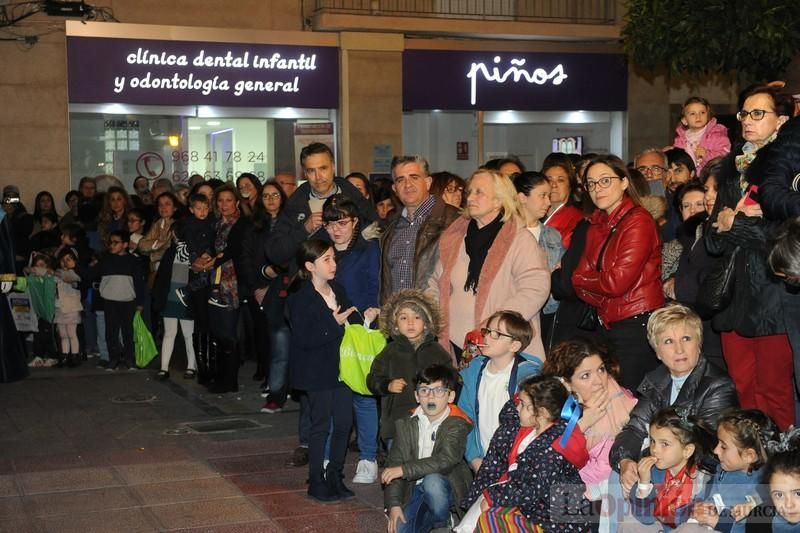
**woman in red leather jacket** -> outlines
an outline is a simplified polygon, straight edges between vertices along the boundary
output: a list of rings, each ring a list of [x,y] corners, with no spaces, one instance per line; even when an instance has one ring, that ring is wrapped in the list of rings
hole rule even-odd
[[[658,361],[647,340],[646,327],[650,312],[664,305],[663,293],[660,287],[661,271],[661,242],[657,225],[649,213],[641,205],[625,164],[617,156],[600,154],[589,161],[583,175],[584,185],[596,209],[589,219],[591,225],[588,231],[586,246],[577,267],[572,276],[573,285],[579,298],[597,309],[601,331],[611,351],[619,360],[621,368],[620,385],[635,390],[646,373],[658,366]]]

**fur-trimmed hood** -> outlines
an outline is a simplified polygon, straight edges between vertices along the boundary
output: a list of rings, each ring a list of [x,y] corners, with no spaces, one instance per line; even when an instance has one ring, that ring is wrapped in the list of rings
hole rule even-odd
[[[440,309],[436,302],[421,289],[403,289],[395,293],[391,294],[382,307],[379,319],[379,328],[386,337],[390,337],[396,333],[395,328],[394,318],[399,309],[405,305],[410,304],[424,312],[425,316],[423,317],[426,323],[427,332],[438,338],[442,324]]]

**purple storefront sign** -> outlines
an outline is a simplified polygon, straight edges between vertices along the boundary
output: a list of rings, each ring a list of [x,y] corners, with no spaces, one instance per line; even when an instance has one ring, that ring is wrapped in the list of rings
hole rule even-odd
[[[206,105],[264,107],[337,108],[339,103],[339,75],[338,48],[332,47],[128,39],[80,37],[67,37],[69,103],[119,103],[149,105]]]
[[[499,110],[544,111],[581,110],[594,111],[621,111],[627,109],[627,64],[623,54],[536,53],[422,50],[406,50],[403,54],[403,110],[441,109],[446,110]]]

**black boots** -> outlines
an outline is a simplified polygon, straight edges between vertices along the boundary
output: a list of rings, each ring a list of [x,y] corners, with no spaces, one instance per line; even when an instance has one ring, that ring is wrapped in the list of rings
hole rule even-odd
[[[342,467],[337,468],[329,463],[324,473],[312,474],[309,480],[308,496],[321,503],[328,504],[355,497],[355,493],[346,487],[343,482],[344,476]]]
[[[344,485],[343,479],[344,475],[342,467],[337,468],[330,462],[326,470],[325,479],[330,491],[336,494],[341,499],[349,499],[355,497],[355,493]]]
[[[336,492],[332,489],[321,471],[311,476],[309,480],[309,487],[307,492],[308,496],[320,503],[325,504],[335,503],[341,499]]]

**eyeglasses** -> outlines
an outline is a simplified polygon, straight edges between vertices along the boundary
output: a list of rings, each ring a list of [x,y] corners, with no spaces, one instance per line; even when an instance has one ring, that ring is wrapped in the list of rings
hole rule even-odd
[[[778,114],[773,111],[769,111],[761,109],[754,109],[749,111],[741,110],[735,114],[738,121],[742,122],[749,116],[755,121],[762,120],[767,113]]]
[[[480,333],[485,337],[490,337],[496,340],[501,336],[507,337],[514,340],[514,336],[494,329],[488,328],[481,328]]]
[[[280,193],[276,192],[271,192],[273,193],[263,193],[262,198],[265,199],[275,199],[280,198]]]
[[[354,220],[351,218],[342,219],[337,221],[329,221],[324,223],[323,226],[327,229],[332,229],[336,228],[340,229],[344,229]]]
[[[585,186],[588,191],[593,191],[597,188],[604,189],[608,188],[611,184],[613,179],[624,179],[615,175],[611,177],[603,177],[597,180],[585,180]]]
[[[418,396],[428,397],[432,395],[438,398],[444,397],[449,391],[449,389],[445,387],[433,387],[421,386],[416,389]]]
[[[449,186],[445,187],[445,191],[449,193],[461,193],[464,191],[464,187],[453,185],[447,185]]]
[[[649,166],[640,166],[635,168],[642,174],[651,174],[657,176],[663,174],[667,169],[663,167],[656,165]]]

